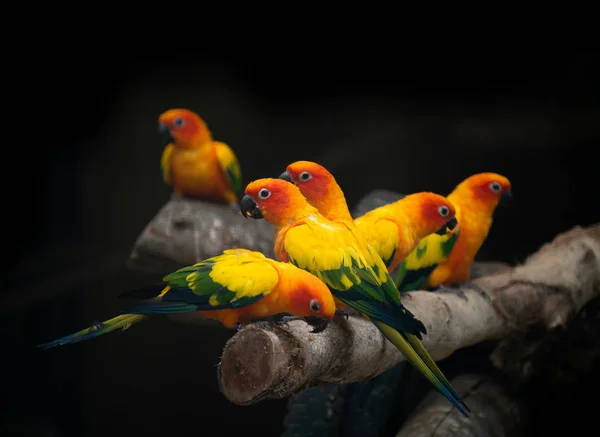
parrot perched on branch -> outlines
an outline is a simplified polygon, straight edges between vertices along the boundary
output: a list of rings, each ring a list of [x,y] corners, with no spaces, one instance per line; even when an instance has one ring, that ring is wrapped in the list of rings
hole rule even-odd
[[[222,142],[214,141],[206,123],[195,113],[187,109],[170,109],[160,115],[158,119],[159,125],[159,132],[164,148],[161,159],[161,165],[164,182],[172,186],[175,193],[186,197],[223,203],[228,203],[238,212],[240,199],[243,194],[242,175],[238,161],[234,153],[228,145]]]
[[[275,251],[279,260],[290,263],[313,274],[327,284],[336,299],[366,316],[432,384],[441,393],[463,414],[468,417],[467,406],[436,365],[419,340],[426,331],[425,327],[401,302],[401,297],[381,258],[358,231],[352,220],[340,220],[332,221],[321,215],[315,207],[309,204],[296,185],[280,179],[265,178],[254,181],[247,185],[240,205],[243,216],[255,219],[263,218],[276,228]]]
[[[259,252],[240,248],[225,250],[222,254],[181,269],[163,278],[164,284],[153,293],[155,297],[125,310],[123,314],[78,332],[38,346],[41,350],[56,346],[80,342],[121,328],[124,330],[152,314],[167,314],[198,311],[202,316],[219,321],[226,327],[232,328],[239,324],[247,324],[253,320],[287,314],[305,318],[314,328],[313,332],[320,332],[334,316],[336,310],[334,298],[326,285],[315,276],[295,266],[268,258]],[[122,294],[141,297],[157,286],[150,286]]]
[[[467,281],[470,276],[470,268],[491,227],[493,214],[498,204],[512,197],[510,181],[502,175],[488,172],[472,175],[460,183],[447,197],[456,208],[456,217],[460,226],[460,231],[457,235],[441,236],[433,234],[423,239],[399,266],[396,281],[399,290],[404,291],[416,289],[434,289],[440,286],[457,284]]]
[[[358,229],[383,260],[391,273],[423,237],[435,233],[442,235],[458,233],[459,229],[455,216],[455,208],[448,199],[438,194],[427,192],[421,192],[408,195],[393,203],[379,207],[355,219],[354,222]],[[289,165],[279,178],[294,183],[306,198],[322,215],[331,220],[352,220],[343,192],[331,173],[321,165],[310,161],[298,161]]]

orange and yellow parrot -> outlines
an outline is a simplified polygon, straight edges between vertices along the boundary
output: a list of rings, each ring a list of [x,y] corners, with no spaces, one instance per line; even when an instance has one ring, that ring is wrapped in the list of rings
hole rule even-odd
[[[470,276],[470,268],[492,225],[493,214],[499,203],[512,197],[511,184],[507,178],[499,174],[486,172],[473,175],[461,182],[447,197],[456,208],[456,217],[460,226],[460,233],[450,238],[433,234],[423,239],[398,267],[397,285],[400,291],[419,289],[434,289],[441,286],[447,286],[467,281]]]
[[[161,165],[164,182],[172,186],[175,193],[182,196],[223,203],[228,203],[238,211],[243,188],[241,170],[237,159],[234,153],[228,145],[222,142],[214,141],[206,123],[195,113],[187,109],[171,109],[159,115],[159,132],[164,148],[161,159]]]
[[[281,179],[264,178],[249,183],[240,204],[243,216],[258,219],[263,218],[275,227],[276,235],[274,248],[278,259],[283,262],[288,262],[315,275],[327,285],[336,299],[366,316],[434,386],[463,414],[468,417],[467,407],[420,342],[421,334],[426,334],[425,326],[401,303],[401,297],[381,258],[358,231],[352,220],[329,220],[318,212],[316,208],[307,202],[297,186]]]
[[[421,192],[408,195],[393,203],[379,207],[355,219],[354,222],[358,229],[383,260],[391,273],[423,237],[435,233],[442,235],[458,233],[459,229],[455,216],[455,209],[451,202],[443,196],[428,192]],[[279,178],[294,183],[311,205],[315,206],[320,213],[330,220],[352,220],[351,215],[342,190],[331,173],[321,165],[310,161],[298,161],[289,165]]]
[[[333,317],[336,309],[334,298],[326,285],[315,276],[291,264],[280,262],[266,257],[259,252],[239,248],[226,250],[222,254],[181,269],[162,278],[166,285],[159,295],[136,306],[125,310],[123,314],[78,332],[38,346],[41,350],[56,346],[80,342],[121,328],[125,330],[148,315],[190,312],[199,312],[202,316],[218,321],[228,328],[249,323],[253,320],[287,314],[297,317],[303,317],[314,326],[313,332],[320,332]],[[131,291],[132,295],[146,290]]]

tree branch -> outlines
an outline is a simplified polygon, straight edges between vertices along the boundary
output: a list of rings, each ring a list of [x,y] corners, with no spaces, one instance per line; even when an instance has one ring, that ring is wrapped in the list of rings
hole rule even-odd
[[[230,206],[186,198],[173,194],[171,198],[159,211],[142,232],[135,243],[129,258],[128,266],[136,269],[153,272],[167,272],[219,254],[224,250],[236,247],[242,247],[262,252],[267,256],[274,256],[273,246],[274,232],[273,227],[265,221],[246,219],[232,210]]]
[[[600,224],[587,228],[576,227],[556,237],[553,242],[543,246],[522,265],[491,275],[478,278],[456,289],[447,289],[434,293],[422,291],[410,292],[404,303],[426,326],[428,333],[422,342],[435,360],[443,359],[459,349],[488,340],[498,340],[526,330],[533,325],[540,325],[548,329],[566,325],[567,319],[600,293]],[[311,334],[309,326],[302,321],[291,321],[288,326],[260,323],[252,324],[235,334],[226,344],[219,367],[219,381],[221,390],[228,399],[237,404],[250,404],[266,398],[283,398],[310,386],[326,383],[349,383],[370,379],[388,369],[404,358],[379,332],[372,323],[360,317],[352,316],[347,320],[339,316],[320,334]]]
[[[395,437],[449,437],[457,435],[458,429],[462,437],[476,437],[490,434],[491,429],[495,437],[516,437],[524,434],[523,419],[523,403],[515,400],[505,389],[490,378],[482,375],[469,374],[460,376],[452,380],[452,384],[462,395],[464,400],[476,414],[471,418],[466,418],[460,414],[450,414],[452,408],[446,400],[432,390],[418,406],[415,411],[406,421]]]

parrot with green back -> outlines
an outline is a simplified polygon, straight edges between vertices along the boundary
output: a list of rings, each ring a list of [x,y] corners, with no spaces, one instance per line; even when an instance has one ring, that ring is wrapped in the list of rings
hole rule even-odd
[[[315,275],[329,286],[336,300],[360,312],[370,320],[430,382],[439,391],[466,417],[468,408],[460,396],[437,367],[419,340],[426,331],[425,327],[401,302],[401,297],[381,258],[358,231],[352,220],[329,220],[310,204],[295,185],[280,179],[265,178],[254,181],[247,185],[241,204],[242,215],[256,219],[263,218],[275,227],[276,235],[274,247],[278,260],[288,262]]]
[[[388,267],[388,271],[392,272],[398,265],[418,243],[421,239],[433,233],[444,235],[458,233],[459,229],[455,216],[454,206],[448,199],[438,194],[427,192],[421,192],[408,195],[393,203],[372,210],[354,220],[355,225]],[[294,183],[311,205],[315,206],[322,215],[331,220],[352,220],[343,192],[333,176],[326,168],[314,162],[308,161],[298,161],[289,165],[279,178]]]
[[[230,147],[225,143],[213,140],[212,135],[203,119],[197,114],[187,109],[170,109],[159,115],[159,132],[164,148],[161,159],[161,165],[164,182],[172,186],[175,193],[186,197],[224,203],[228,203],[238,212],[240,199],[243,194],[242,176],[239,163],[236,156]]]
[[[430,289],[466,282],[470,276],[470,268],[478,251],[487,237],[492,224],[494,211],[500,203],[512,197],[511,184],[507,178],[499,174],[487,172],[473,175],[461,182],[447,197],[455,207],[457,220],[460,226],[460,233],[441,236],[433,234],[421,240],[415,248],[398,267],[396,282],[399,290]]]
[[[159,284],[124,293],[131,296],[144,297],[150,291],[155,297],[126,310],[120,315],[73,334],[39,345],[39,349],[47,349],[55,346],[75,343],[102,335],[120,328],[125,329],[153,314],[168,314],[188,312],[198,312],[204,317],[218,321],[226,327],[230,328],[256,320],[284,314],[305,318],[314,328],[313,332],[319,333],[334,316],[336,308],[334,299],[326,284],[313,275],[291,264],[270,259],[259,252],[239,248],[225,250],[222,254],[178,270],[164,277],[164,284]]]

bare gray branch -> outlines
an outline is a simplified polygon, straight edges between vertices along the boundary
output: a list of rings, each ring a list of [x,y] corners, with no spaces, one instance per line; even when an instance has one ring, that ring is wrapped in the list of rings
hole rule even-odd
[[[173,194],[171,198],[159,211],[146,227],[138,238],[130,255],[129,266],[142,270],[157,272],[165,272],[185,266],[219,254],[226,249],[241,247],[259,251],[270,257],[274,256],[273,248],[274,228],[265,221],[247,219],[233,210],[230,206],[185,198]]]

